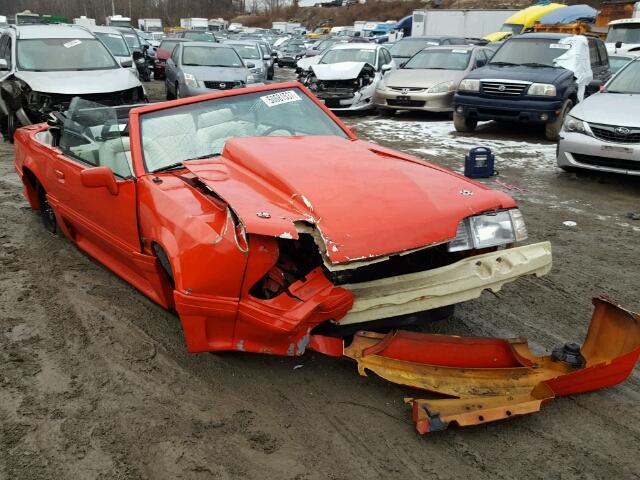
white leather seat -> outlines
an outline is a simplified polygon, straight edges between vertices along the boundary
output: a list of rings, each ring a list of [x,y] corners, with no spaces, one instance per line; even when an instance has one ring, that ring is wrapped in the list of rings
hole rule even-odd
[[[151,171],[180,161],[199,156],[195,123],[192,114],[175,114],[170,116],[150,118],[145,119],[143,123],[144,152],[145,162],[148,170]]]
[[[130,143],[129,137],[124,137],[111,139],[104,142],[100,147],[98,153],[99,165],[109,167],[117,176],[124,178],[130,177],[133,172],[131,160]]]

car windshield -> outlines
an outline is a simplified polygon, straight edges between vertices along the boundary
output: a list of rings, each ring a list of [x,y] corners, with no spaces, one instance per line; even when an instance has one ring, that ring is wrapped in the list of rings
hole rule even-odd
[[[111,52],[114,56],[121,57],[127,57],[131,55],[129,48],[122,35],[114,33],[94,32],[94,34]]]
[[[500,30],[502,32],[508,32],[516,35],[521,33],[523,29],[524,25],[522,24],[508,24],[504,23]]]
[[[405,40],[402,40],[396,43],[389,49],[393,57],[411,57],[421,50],[429,46],[434,46],[439,44],[438,39],[409,39]]]
[[[606,92],[610,93],[633,94],[640,94],[640,61],[634,61],[624,68],[610,81],[606,87]]]
[[[98,39],[90,39],[56,38],[54,39],[26,39],[17,41],[17,61],[19,69],[31,71],[61,71],[98,70],[120,68],[107,49]]]
[[[235,50],[233,48],[198,46],[188,46],[188,44],[183,47],[182,65],[189,66],[227,67],[242,67],[242,61]]]
[[[468,66],[471,55],[471,50],[461,49],[434,49],[432,50],[428,49],[420,52],[414,56],[404,65],[403,69],[428,69],[451,70],[465,70]]]
[[[195,41],[211,42],[215,42],[215,38],[212,34],[200,32],[185,32],[183,36],[184,38]]]
[[[135,33],[123,32],[123,35],[128,45],[132,48],[141,49],[141,45],[139,37]]]
[[[632,59],[628,57],[616,56],[609,56],[609,60],[610,70],[612,74],[616,73],[617,72]]]
[[[260,52],[257,45],[238,44],[230,43],[231,46],[233,46],[243,59],[260,59],[261,57]]]
[[[375,65],[376,51],[372,49],[363,49],[351,48],[347,49],[338,48],[330,50],[325,53],[320,63],[325,64],[330,64],[344,62],[363,62],[368,63],[371,65]]]
[[[158,50],[165,50],[169,52],[172,52],[175,46],[181,42],[169,40],[163,40],[158,47]]]
[[[625,43],[640,44],[640,23],[635,24],[620,24],[611,26],[607,35],[606,40],[607,43],[613,43],[620,42]]]
[[[141,115],[141,135],[146,171],[156,171],[176,166],[185,160],[210,157],[221,154],[227,140],[238,137],[289,136],[339,136],[346,139],[346,133],[314,102],[299,90],[294,88],[273,90],[224,97],[165,109]]]
[[[565,53],[570,46],[566,44],[559,44],[557,39],[522,39],[514,38],[505,42],[498,50],[491,59],[490,64],[494,65],[497,64],[518,65],[533,64],[552,67],[554,59]]]

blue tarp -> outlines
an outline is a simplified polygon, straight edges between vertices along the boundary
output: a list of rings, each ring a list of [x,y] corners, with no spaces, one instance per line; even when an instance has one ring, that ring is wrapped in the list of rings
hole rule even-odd
[[[539,22],[542,24],[560,24],[573,23],[579,20],[584,20],[589,22],[593,22],[598,12],[597,10],[588,5],[583,4],[577,5],[568,6],[564,8],[560,8],[549,13],[540,18]]]

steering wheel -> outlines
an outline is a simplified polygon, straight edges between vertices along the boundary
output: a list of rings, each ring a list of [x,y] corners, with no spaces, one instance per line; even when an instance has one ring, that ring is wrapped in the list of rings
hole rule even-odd
[[[274,126],[265,131],[263,135],[266,136],[270,136],[273,132],[280,131],[288,132],[291,136],[295,136],[295,132],[286,127],[276,126]]]

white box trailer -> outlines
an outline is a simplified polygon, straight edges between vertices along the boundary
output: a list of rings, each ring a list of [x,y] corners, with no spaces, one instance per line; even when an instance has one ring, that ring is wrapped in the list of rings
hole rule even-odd
[[[208,31],[208,18],[180,18],[180,26],[185,29],[190,30],[195,30]]]
[[[125,17],[121,15],[106,16],[106,25],[114,27],[131,27],[131,20],[129,17]]]
[[[277,30],[283,33],[294,33],[298,29],[302,27],[302,24],[298,22],[286,22],[282,21],[280,22],[272,22],[272,29]]]
[[[159,32],[163,31],[161,19],[157,18],[138,18],[138,28],[143,31],[150,32]]]
[[[413,11],[412,36],[434,36],[441,35],[476,38],[480,38],[486,35],[500,30],[505,20],[520,10],[512,9],[479,9],[465,10],[461,9],[439,10],[431,10],[426,9]]]
[[[88,18],[87,16],[81,16],[73,19],[73,24],[79,25],[87,27],[94,26],[96,25],[96,21],[92,18]]]

